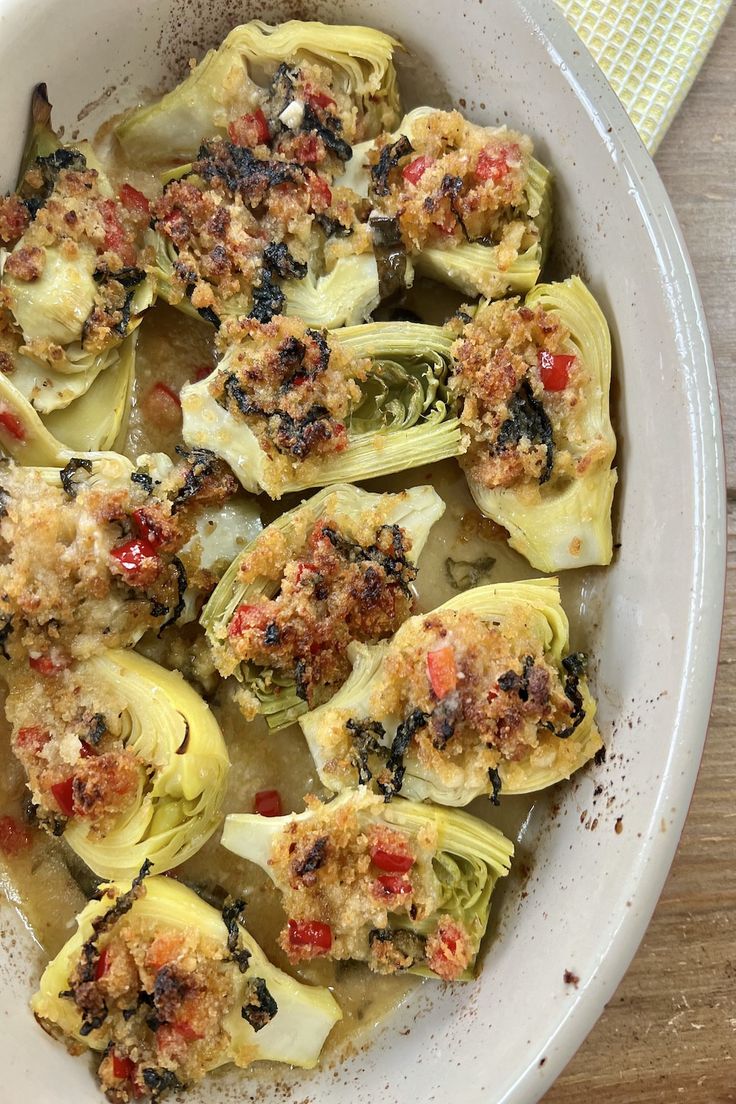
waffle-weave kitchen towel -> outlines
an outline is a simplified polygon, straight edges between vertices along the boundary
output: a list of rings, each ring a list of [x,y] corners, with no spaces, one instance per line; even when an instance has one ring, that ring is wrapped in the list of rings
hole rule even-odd
[[[615,91],[623,103],[649,151],[653,154],[692,84],[731,5],[731,0],[557,0],[568,19],[600,66]]]

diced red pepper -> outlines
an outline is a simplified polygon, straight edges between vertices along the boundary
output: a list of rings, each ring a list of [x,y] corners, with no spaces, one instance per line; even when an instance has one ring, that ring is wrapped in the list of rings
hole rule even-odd
[[[140,537],[150,544],[154,550],[158,550],[167,541],[156,524],[148,515],[145,509],[138,509],[133,512],[132,516]]]
[[[98,753],[94,747],[85,741],[80,741],[80,757],[84,759],[96,757]]]
[[[39,726],[28,726],[19,729],[15,738],[16,745],[20,748],[27,749],[36,754],[43,748],[50,738],[50,734]]]
[[[334,447],[336,452],[342,452],[348,445],[346,426],[341,423],[335,423],[332,430],[333,439],[335,443]]]
[[[323,148],[315,133],[301,134],[291,137],[291,143],[289,147],[290,154],[290,158],[299,164],[306,165],[318,163]]]
[[[60,810],[64,816],[71,817],[74,812],[73,787],[74,780],[73,776],[61,782],[51,785],[51,792]]]
[[[538,352],[538,364],[541,380],[545,390],[555,392],[563,391],[567,386],[569,382],[570,369],[575,359],[575,355],[559,354],[553,354],[541,349]]]
[[[295,583],[298,584],[302,581],[303,576],[308,573],[317,573],[318,569],[314,563],[308,562],[300,562],[297,567],[295,579]]]
[[[228,635],[232,637],[243,635],[251,629],[263,630],[268,622],[268,613],[261,606],[244,604],[237,607],[228,626]]]
[[[371,860],[375,866],[384,871],[391,873],[405,873],[409,871],[413,865],[415,860],[410,854],[406,853],[402,854],[387,851],[381,847],[375,846],[370,851]]]
[[[332,932],[329,925],[315,920],[298,921],[292,919],[288,920],[288,935],[290,944],[294,947],[308,947],[320,953],[329,951],[332,945]]]
[[[435,159],[426,155],[420,155],[405,166],[402,170],[402,176],[409,184],[416,185],[424,174],[434,163]]]
[[[95,965],[94,980],[98,981],[107,975],[110,969],[110,956],[106,947],[102,949]]]
[[[314,90],[308,83],[305,87],[305,99],[312,107],[323,110],[331,106],[336,106],[336,100],[324,91]]]
[[[203,1034],[195,1029],[192,1024],[184,1020],[173,1022],[170,1026],[179,1036],[187,1042],[191,1042],[204,1038]]]
[[[482,181],[491,180],[495,183],[499,183],[508,173],[510,168],[509,160],[519,160],[522,153],[517,145],[495,149],[488,146],[480,152],[475,171],[477,178]]]
[[[412,893],[413,889],[411,882],[407,879],[396,874],[386,874],[378,877],[374,883],[374,894],[379,897],[384,896],[389,897],[407,895]]]
[[[268,122],[261,108],[258,108],[254,113],[246,114],[232,121],[228,126],[228,136],[233,143],[243,146],[253,146],[261,144],[267,144],[270,140],[270,131]]]
[[[11,815],[0,816],[0,851],[7,856],[17,856],[29,847],[33,841],[29,828]]]
[[[9,410],[0,410],[0,426],[12,437],[18,441],[25,441],[26,435],[24,427],[20,419],[13,413]]]
[[[197,366],[194,370],[194,377],[197,382],[200,382],[208,377],[212,373],[213,367],[210,363]]]
[[[113,548],[110,552],[111,556],[128,576],[133,576],[139,572],[146,559],[156,558],[156,550],[150,542],[143,537],[133,538],[122,544]]]
[[[68,667],[68,662],[61,660],[55,659],[48,655],[32,656],[29,656],[29,666],[34,670],[41,674],[48,676],[55,675]]]
[[[113,1050],[112,1059],[112,1066],[113,1076],[117,1079],[124,1081],[128,1081],[133,1077],[136,1067],[135,1063],[128,1056],[120,1056]]]
[[[257,792],[254,801],[254,812],[261,816],[270,817],[281,816],[283,811],[281,796],[278,790],[272,789]]]
[[[147,197],[141,192],[126,182],[122,186],[119,193],[119,197],[122,204],[131,214],[138,216],[148,216],[150,213],[150,203]]]
[[[106,199],[99,202],[99,209],[102,217],[105,234],[104,243],[104,250],[117,253],[126,264],[133,264],[135,260],[135,252],[129,240],[119,214],[117,203],[112,199]]]
[[[427,671],[430,684],[433,692],[438,699],[442,699],[456,689],[457,681],[457,672],[453,647],[446,645],[427,653]]]
[[[312,207],[316,207],[322,210],[329,207],[332,202],[332,192],[326,179],[317,173],[310,172],[308,182]]]
[[[166,397],[170,400],[181,410],[181,400],[179,395],[173,388],[160,381],[153,386],[152,390],[157,396]]]

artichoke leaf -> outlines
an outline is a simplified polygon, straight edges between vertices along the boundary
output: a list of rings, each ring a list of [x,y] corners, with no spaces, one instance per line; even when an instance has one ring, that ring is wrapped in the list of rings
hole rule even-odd
[[[379,743],[389,748],[403,718],[376,710],[375,704],[383,676],[383,667],[391,655],[392,640],[373,645],[350,644],[350,656],[353,667],[351,675],[329,702],[298,718],[322,782],[335,793],[356,784],[356,771],[352,764],[352,748],[346,721],[379,721],[385,732]],[[569,650],[569,624],[560,599],[557,579],[539,579],[483,586],[465,591],[436,609],[437,615],[446,610],[466,611],[510,634],[515,653],[542,653],[547,663],[561,671],[562,659]],[[498,768],[503,795],[536,792],[569,777],[595,755],[603,744],[595,722],[596,704],[584,678],[579,681],[584,718],[566,739],[540,729],[539,745],[518,761],[500,760]],[[467,778],[460,760],[453,761],[453,770],[443,777],[423,764],[411,746],[404,756],[405,773],[401,790],[402,796],[454,806],[464,806],[481,794],[491,794],[494,788],[486,773]],[[410,631],[412,622],[421,621],[421,616],[404,623],[392,641],[400,642],[401,634]]]
[[[126,441],[135,375],[135,361],[138,333],[134,330],[120,346],[109,351],[110,363],[96,377],[90,388],[64,409],[56,410],[47,415],[44,420],[47,428],[62,444],[75,452],[121,451]]]
[[[230,1062],[243,1067],[260,1060],[278,1061],[302,1068],[314,1068],[329,1032],[342,1015],[338,1004],[327,989],[300,983],[270,963],[259,946],[238,920],[238,945],[250,955],[243,973],[235,961],[231,964],[235,989],[233,1002],[222,1020],[228,1041],[226,1048],[213,1054],[207,1068],[211,1070]],[[92,1032],[84,1032],[81,1014],[73,1001],[60,995],[68,991],[85,944],[93,935],[93,922],[106,913],[117,899],[130,888],[130,881],[103,886],[103,899],[90,901],[77,918],[77,930],[46,968],[31,1003],[32,1010],[39,1019],[60,1029],[68,1039],[97,1051],[104,1051],[111,1041],[109,1019]],[[187,932],[194,929],[221,951],[226,961],[228,930],[220,913],[185,886],[171,879],[152,876],[143,880],[144,891],[124,916],[125,925],[142,924],[147,931],[153,926]],[[252,979],[263,979],[278,1009],[269,1022],[256,1031],[241,1013]]]
[[[196,852],[217,827],[230,763],[220,729],[208,707],[178,673],[166,670],[135,652],[114,649],[79,664],[81,674],[103,699],[107,690],[111,700],[123,700],[122,720],[124,744],[147,765],[148,776],[141,786],[137,801],[103,837],[93,835],[80,818],[70,820],[63,836],[66,841],[97,875],[107,878],[131,878],[148,858],[155,873],[168,870]]]
[[[514,487],[490,489],[469,478],[469,488],[481,512],[509,530],[509,544],[526,558],[533,567],[545,572],[611,563],[613,548],[611,509],[618,473],[610,467],[617,447],[608,409],[611,379],[611,343],[607,322],[593,295],[576,275],[560,283],[537,285],[524,300],[530,308],[540,307],[561,320],[571,333],[566,352],[578,358],[585,371],[582,400],[577,402],[566,431],[566,446],[577,468],[573,477],[551,482],[540,490],[540,497],[531,501]]]
[[[392,55],[398,43],[388,35],[368,27],[334,26],[294,20],[273,27],[256,19],[231,31],[217,50],[210,50],[183,82],[157,102],[133,111],[114,129],[130,164],[141,165],[192,161],[203,140],[227,133],[227,122],[258,107],[260,91],[267,86],[279,63],[315,62],[331,69],[336,87],[349,94],[364,122],[366,133],[375,135],[398,119],[398,93]]]
[[[96,267],[96,252],[90,245],[80,242],[77,257],[72,259],[64,255],[60,246],[50,246],[45,249],[45,261],[42,273],[37,279],[26,281],[13,277],[6,272],[3,277],[3,286],[11,295],[11,312],[22,331],[26,342],[44,341],[63,346],[81,340],[85,322],[93,309],[97,288],[93,275]],[[10,255],[24,248],[22,237]]]
[[[64,467],[74,458],[109,462],[116,471],[123,468],[128,472],[127,479],[133,470],[132,463],[114,451],[99,451],[81,452],[63,442],[52,433],[36,410],[5,374],[0,373],[0,453],[10,457],[20,465],[60,469]],[[88,439],[89,431],[73,425],[72,421],[75,404],[62,411],[57,411],[57,415],[65,414],[64,425],[68,436],[74,435],[74,439]],[[108,422],[103,434],[109,435],[110,427]],[[85,435],[81,438],[77,437],[78,432]],[[101,438],[103,427],[99,427]]]
[[[308,828],[319,817],[319,831],[329,835],[331,821],[343,825],[345,811],[357,813],[357,830],[362,833],[376,827],[396,828],[408,838],[415,854],[411,878],[422,885],[424,893],[433,906],[417,921],[400,912],[389,913],[389,928],[412,931],[425,937],[435,929],[440,916],[448,916],[461,924],[472,939],[472,960],[458,980],[470,980],[474,974],[473,966],[488,924],[492,892],[499,879],[509,874],[514,850],[513,844],[497,829],[466,813],[398,798],[387,804],[360,786],[357,790],[343,792],[320,809],[312,806],[303,812],[268,818],[252,814],[232,814],[226,817],[221,843],[227,849],[259,866],[283,893],[289,887],[281,881],[272,857],[278,838],[294,824]],[[410,967],[410,972],[427,977],[438,977],[426,964],[420,962]],[[367,930],[371,925],[367,919],[355,925]]]
[[[446,402],[444,385],[450,361],[451,339],[441,327],[400,323],[373,323],[330,331],[330,341],[342,344],[355,358],[370,358],[372,365],[366,383],[362,385],[362,398],[348,419],[345,448],[314,463],[292,465],[287,473],[262,449],[257,435],[247,422],[233,415],[211,395],[207,379],[184,387],[181,392],[184,440],[192,447],[208,447],[225,459],[245,489],[255,494],[262,489],[274,500],[289,492],[375,478],[461,454],[463,448],[459,423]],[[227,369],[227,351],[218,367]]]
[[[411,540],[409,559],[416,563],[425,545],[432,527],[445,511],[444,503],[430,486],[415,487],[393,495],[374,494],[350,485],[337,485],[322,490],[272,522],[264,532],[279,534],[292,555],[300,554],[310,532],[320,518],[330,519],[340,526],[356,532],[369,517],[380,516],[378,524],[399,525]],[[215,655],[226,646],[228,626],[238,606],[273,597],[278,590],[279,582],[261,575],[246,585],[240,579],[240,566],[256,547],[257,539],[251,541],[225,572],[202,612],[200,621]],[[270,728],[281,728],[293,722],[308,706],[298,695],[293,678],[265,670],[258,670],[253,664],[237,665],[233,673],[255,696]]]

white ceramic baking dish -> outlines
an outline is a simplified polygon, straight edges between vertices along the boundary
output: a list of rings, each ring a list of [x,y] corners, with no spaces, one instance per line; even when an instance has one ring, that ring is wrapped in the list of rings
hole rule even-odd
[[[718,401],[702,306],[678,228],[657,173],[617,99],[553,4],[536,0],[401,0],[230,3],[225,0],[0,0],[0,37],[2,186],[12,187],[31,86],[45,79],[66,134],[91,133],[109,112],[173,81],[192,54],[198,56],[237,22],[256,16],[274,21],[294,17],[374,24],[394,33],[409,49],[401,64],[405,102],[460,106],[478,123],[508,122],[533,134],[541,158],[556,175],[556,276],[578,271],[587,279],[611,321],[614,339],[620,483],[616,498],[620,548],[611,569],[590,571],[583,580],[584,646],[596,657],[595,682],[609,758],[539,802],[527,823],[519,851],[529,875],[505,888],[480,980],[464,987],[425,986],[380,1030],[371,1045],[333,1070],[284,1078],[297,1099],[358,1104],[460,1099],[466,1104],[527,1104],[538,1099],[589,1031],[628,965],[648,922],[672,859],[694,785],[709,713],[721,622],[724,566],[724,486]],[[85,1061],[73,1061],[35,1026],[26,1006],[40,963],[31,938],[8,907],[0,910],[0,1098],[10,1104],[93,1104],[100,1096]],[[256,1086],[250,1074],[213,1078],[189,1100],[212,1102],[249,1098]],[[284,1082],[257,1099],[283,1100]],[[577,988],[562,979],[567,969],[580,978]]]

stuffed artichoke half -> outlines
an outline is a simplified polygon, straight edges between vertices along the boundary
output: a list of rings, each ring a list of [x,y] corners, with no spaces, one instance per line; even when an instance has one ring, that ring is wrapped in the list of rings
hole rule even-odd
[[[0,361],[6,382],[24,397],[44,420],[50,419],[49,430],[74,448],[84,439],[94,448],[105,448],[122,439],[133,375],[136,342],[131,337],[153,297],[152,283],[143,270],[140,249],[148,218],[125,204],[125,189],[118,199],[88,143],[63,148],[50,127],[50,109],[43,85],[34,91],[32,133],[24,156],[17,193],[0,200],[1,279],[0,284]]]
[[[331,144],[322,129],[333,131],[331,143],[360,141],[396,125],[398,114],[398,93],[392,57],[397,41],[373,28],[352,26],[327,26],[318,22],[290,21],[274,27],[257,20],[231,30],[218,49],[209,51],[186,79],[158,102],[135,111],[119,123],[115,131],[130,164],[174,164],[191,160],[204,140],[218,136],[241,140],[244,145],[268,140],[270,130],[318,135],[325,144]],[[284,102],[284,84],[288,81],[296,93]]]
[[[473,497],[482,512],[509,530],[509,543],[542,572],[611,562],[612,552],[611,507],[617,476],[611,465],[617,447],[610,419],[611,346],[608,325],[595,299],[577,276],[563,282],[536,286],[525,299],[481,304],[453,347],[453,366],[449,389],[459,408],[467,449],[461,459]]]
[[[208,707],[179,673],[171,672],[132,651],[112,649],[53,673],[17,671],[10,676],[7,713],[13,724],[12,748],[25,769],[40,822],[55,834],[63,831],[65,840],[98,876],[130,878],[147,859],[155,872],[169,870],[196,852],[217,827],[230,763],[220,730]]]
[[[155,161],[186,162],[163,175],[164,192],[152,207],[154,233],[149,237],[160,294],[174,305],[218,325],[223,318],[249,315],[263,322],[282,312],[303,318],[308,324],[331,327],[359,323],[368,317],[385,291],[367,227],[350,190],[333,186],[333,179],[352,156],[352,145],[396,124],[398,101],[392,55],[396,43],[388,36],[370,29],[293,21],[275,28],[257,21],[235,29],[217,51],[210,52],[184,83],[157,103],[133,113],[116,130],[131,165]],[[411,283],[412,268],[405,265],[404,283]]]
[[[415,487],[397,494],[373,494],[345,484],[322,491],[272,522],[238,557],[223,576],[200,617],[218,669],[223,676],[235,675],[244,685],[238,696],[241,709],[248,718],[262,712],[273,729],[283,727],[336,691],[351,670],[345,651],[351,641],[371,642],[390,636],[413,610],[412,583],[418,571],[415,566],[433,525],[444,512],[444,503],[431,487]]]
[[[281,934],[281,946],[293,962],[318,956],[365,961],[376,972],[387,974],[405,970],[448,981],[471,979],[480,944],[488,924],[491,894],[498,879],[508,874],[514,846],[497,830],[463,812],[444,810],[398,798],[389,805],[363,788],[343,794],[325,805],[309,797],[306,812],[286,816],[230,815],[226,819],[222,845],[260,866],[269,875],[282,895],[287,922]]]
[[[551,220],[550,173],[533,157],[531,139],[506,128],[488,128],[469,123],[461,114],[420,106],[406,115],[395,132],[356,147],[353,158],[337,181],[373,203],[372,222],[394,221],[397,239],[403,242],[418,272],[473,296],[481,294],[491,298],[529,290],[537,280],[544,258]]]
[[[596,753],[602,744],[594,722],[595,706],[585,679],[585,656],[569,652],[569,625],[560,601],[557,580],[547,579],[487,586],[469,590],[430,613],[410,618],[390,641],[373,645],[351,644],[352,674],[329,702],[299,719],[323,784],[335,791],[372,781],[388,802],[395,794],[459,807],[481,794],[489,794],[497,804],[499,793],[516,794],[537,791],[569,776]]]
[[[328,332],[312,329],[300,321],[281,318],[265,325],[245,320],[226,326],[221,343],[222,357],[212,376],[182,389],[183,437],[191,447],[207,446],[225,459],[248,491],[264,490],[274,499],[290,491],[378,477],[457,455],[461,449],[459,424],[448,408],[445,387],[453,338],[441,327],[407,323],[375,323]]]
[[[197,619],[202,606],[233,557],[259,532],[260,522],[255,504],[241,495],[231,498],[239,485],[211,453],[186,453],[176,465],[162,456],[142,457],[137,468],[117,453],[72,455],[62,468],[57,465],[65,459],[52,453],[47,460],[56,467],[21,467],[7,461],[0,472],[2,511],[0,520],[0,636],[2,653],[13,662],[49,675],[66,668],[75,659],[88,659],[106,648],[134,646],[147,631],[162,633],[169,627]],[[42,460],[48,441],[29,438],[28,447]]]
[[[102,1054],[98,1075],[108,1100],[157,1099],[166,1090],[176,1090],[200,1080],[209,1071],[230,1062],[242,1067],[264,1059],[306,1068],[315,1066],[329,1032],[342,1015],[329,990],[300,983],[272,965],[243,925],[243,901],[228,902],[221,913],[200,899],[193,891],[167,877],[147,877],[147,866],[135,880],[105,885],[103,899],[91,901],[77,917],[77,930],[45,970],[31,1007],[42,1025],[78,1053],[85,1047]]]

